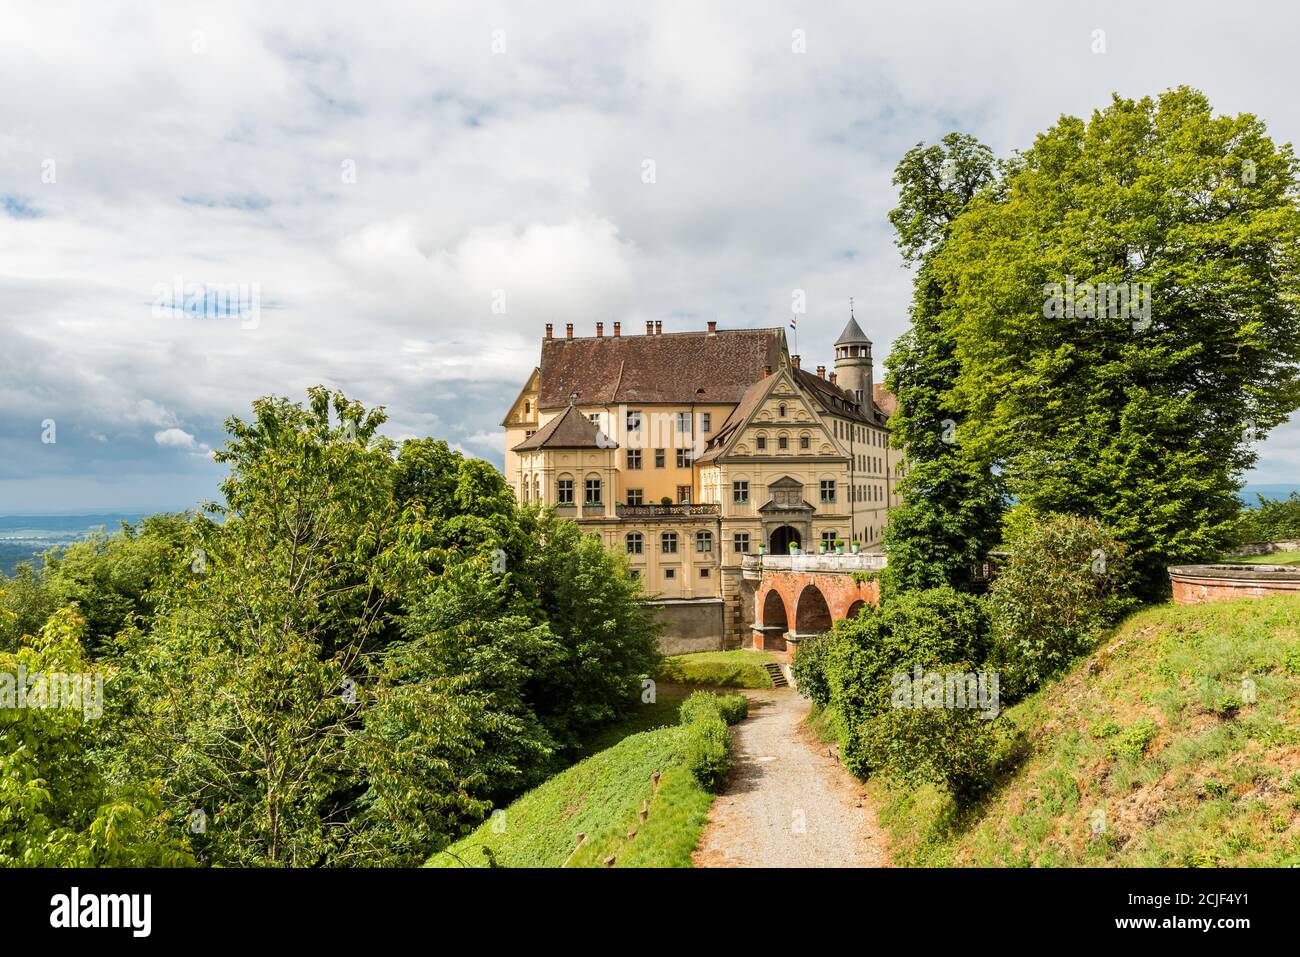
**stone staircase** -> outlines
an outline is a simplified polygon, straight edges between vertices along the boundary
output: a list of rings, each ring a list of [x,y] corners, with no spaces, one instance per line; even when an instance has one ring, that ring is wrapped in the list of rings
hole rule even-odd
[[[769,674],[773,683],[774,687],[779,688],[789,687],[789,683],[782,667],[776,663],[768,662],[763,665]]]

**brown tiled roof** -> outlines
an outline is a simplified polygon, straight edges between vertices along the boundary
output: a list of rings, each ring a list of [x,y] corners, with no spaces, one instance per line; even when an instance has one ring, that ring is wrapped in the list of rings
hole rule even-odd
[[[873,387],[873,400],[880,411],[887,418],[892,416],[898,410],[898,399],[893,393],[889,392],[883,384],[877,382]]]
[[[762,377],[745,391],[738,404],[732,411],[726,420],[710,440],[707,449],[695,460],[699,462],[711,461],[719,456],[731,440],[733,432],[745,422],[767,393],[775,377],[775,373],[770,377]]]
[[[846,390],[806,370],[800,368],[792,370],[799,384],[817,397],[818,401],[831,412],[858,421],[872,423],[876,420],[867,416],[857,405],[855,397]]]
[[[585,406],[626,403],[738,403],[748,387],[763,377],[764,366],[779,367],[785,336],[780,328],[721,330],[712,335],[704,332],[543,340],[539,408],[550,410],[569,405],[571,393],[578,392],[578,402]]]
[[[513,451],[526,451],[539,449],[582,448],[617,448],[616,444],[602,434],[595,424],[571,405],[561,414],[556,416],[529,437],[514,447]]]

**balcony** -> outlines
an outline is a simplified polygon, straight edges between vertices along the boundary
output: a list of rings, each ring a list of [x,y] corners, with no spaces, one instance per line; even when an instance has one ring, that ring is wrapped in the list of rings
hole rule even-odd
[[[882,571],[887,565],[887,555],[876,552],[861,552],[840,554],[760,555],[744,555],[742,561],[742,574],[746,579],[757,580],[764,570],[792,572],[870,573]]]
[[[649,504],[636,506],[626,505],[617,505],[616,510],[618,517],[628,519],[644,519],[716,516],[720,514],[721,505],[713,503],[692,503],[690,504]]]

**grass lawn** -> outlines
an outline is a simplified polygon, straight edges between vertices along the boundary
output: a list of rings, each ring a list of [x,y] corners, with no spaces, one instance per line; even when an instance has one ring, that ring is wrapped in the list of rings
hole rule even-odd
[[[1278,552],[1262,555],[1228,558],[1223,561],[1231,563],[1293,565],[1300,565],[1300,551],[1290,551],[1288,552]]]
[[[780,663],[780,659],[770,653],[749,649],[739,649],[730,651],[693,653],[668,657],[664,659],[657,677],[658,681],[679,684],[719,687],[758,688],[772,688],[772,682],[763,665],[770,662]]]
[[[873,779],[866,788],[879,805],[879,821],[891,834],[895,862],[915,866],[1300,866],[1300,597],[1282,596],[1190,606],[1154,606],[1131,616],[1064,677],[1003,713],[1009,727],[1003,753],[1019,747],[1024,754],[980,805],[959,814],[943,792],[927,786],[910,792]]]
[[[599,732],[587,741],[579,757],[584,758],[613,746],[623,739],[633,734],[675,725],[679,722],[679,707],[693,689],[688,686],[657,682],[654,701],[646,703],[638,701],[623,720]]]

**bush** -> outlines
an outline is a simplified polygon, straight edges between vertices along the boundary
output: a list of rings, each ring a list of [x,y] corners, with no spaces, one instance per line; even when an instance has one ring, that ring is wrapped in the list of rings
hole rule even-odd
[[[1011,552],[990,589],[989,606],[995,637],[994,659],[1003,674],[1004,689],[1012,699],[1033,690],[1060,671],[1076,656],[1089,648],[1102,631],[1114,623],[1133,603],[1123,592],[1130,580],[1127,548],[1096,520],[1053,514],[1016,524]]]
[[[830,703],[830,691],[825,672],[827,656],[832,641],[830,633],[823,633],[800,639],[791,666],[795,684],[800,694],[809,699],[819,707],[826,708]]]
[[[896,594],[879,609],[869,609],[853,619],[838,622],[829,634],[802,642],[793,662],[798,689],[834,715],[829,724],[840,729],[841,758],[848,769],[862,778],[879,769],[887,769],[906,781],[930,780],[944,784],[961,797],[974,793],[987,775],[988,767],[975,759],[978,752],[987,746],[990,724],[971,712],[937,714],[891,707],[892,676],[920,667],[927,671],[970,671],[988,655],[988,623],[981,599],[944,587]]]
[[[748,709],[748,699],[741,694],[719,695],[708,692],[693,692],[679,707],[679,720],[682,725],[688,725],[698,720],[714,717],[718,717],[728,725],[737,723],[747,717]]]
[[[1233,528],[1232,539],[1237,544],[1300,539],[1300,492],[1292,491],[1287,499],[1268,499],[1257,494],[1258,506],[1243,509]]]
[[[718,697],[718,703],[720,714],[727,725],[735,725],[746,718],[748,714],[748,699],[743,695],[736,694]]]

